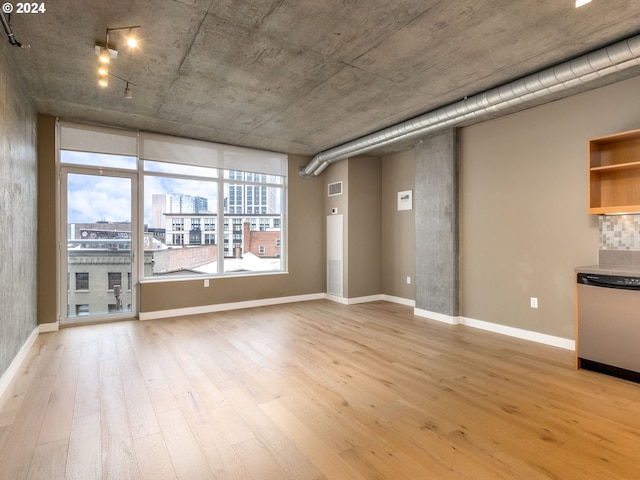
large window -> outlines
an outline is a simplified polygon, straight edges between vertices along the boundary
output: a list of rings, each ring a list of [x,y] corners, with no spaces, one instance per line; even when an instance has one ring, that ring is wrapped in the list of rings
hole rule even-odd
[[[144,179],[144,209],[145,223],[154,233],[155,244],[147,251],[152,255],[151,270],[144,271],[148,278],[192,275],[280,271],[284,269],[281,252],[285,177],[277,175],[266,175],[236,170],[218,169],[180,163],[150,161],[144,160],[142,164]],[[215,233],[219,222],[223,225],[222,244],[218,245]],[[271,244],[273,248],[266,248],[266,244]]]
[[[286,155],[160,135],[61,122],[61,156],[65,164],[84,166],[106,166],[110,168],[135,172],[141,187],[137,193],[140,216],[138,224],[132,227],[139,237],[133,249],[144,254],[144,261],[136,265],[139,278],[160,280],[188,276],[267,273],[285,270],[286,226],[286,186],[287,164]],[[86,279],[81,275],[76,278],[77,286],[88,286],[88,274]],[[89,154],[103,158],[98,164],[87,158]],[[116,282],[114,271],[108,281],[110,289]],[[102,219],[96,215],[96,224]]]

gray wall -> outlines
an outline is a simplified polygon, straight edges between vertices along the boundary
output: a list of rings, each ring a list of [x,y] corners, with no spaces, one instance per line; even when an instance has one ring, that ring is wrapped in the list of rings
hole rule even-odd
[[[454,128],[430,135],[416,145],[415,187],[416,223],[415,229],[416,239],[416,308],[449,316],[458,316],[458,225],[457,132]]]
[[[2,307],[0,315],[0,376],[4,373],[37,324],[36,270],[37,244],[37,165],[36,142],[36,113],[30,98],[15,75],[14,61],[20,61],[28,52],[10,46],[4,36],[0,46],[0,220],[3,236],[0,246],[0,303]]]

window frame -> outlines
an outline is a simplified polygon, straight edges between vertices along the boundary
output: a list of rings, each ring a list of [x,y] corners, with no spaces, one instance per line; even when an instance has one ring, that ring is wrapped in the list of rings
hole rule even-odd
[[[172,179],[209,182],[216,185],[218,196],[215,217],[205,217],[205,222],[200,221],[201,246],[209,245],[205,232],[212,233],[217,241],[217,258],[222,258],[222,262],[217,262],[216,272],[201,273],[189,272],[185,270],[153,276],[144,276],[144,271],[140,271],[140,282],[161,282],[202,278],[221,278],[235,276],[250,276],[287,273],[286,255],[282,246],[286,244],[286,229],[288,184],[287,176],[257,173],[248,171],[225,169],[216,169],[216,174],[211,176],[190,175],[186,173],[171,173],[169,167],[165,170],[157,168],[158,163],[173,163],[168,161],[151,161],[156,168],[148,172],[145,168],[146,160],[140,159],[141,218],[144,218],[145,182],[146,177],[160,177]],[[278,224],[280,233],[280,253],[272,259],[278,262],[280,268],[271,270],[229,271],[225,268],[225,260],[230,261],[236,258],[238,247],[242,252],[245,246],[242,238],[238,244],[238,235],[242,236],[244,223],[249,222],[251,231],[259,231],[260,221],[266,215],[275,220],[266,220],[269,226]],[[260,206],[264,213],[248,213],[249,209],[245,201],[248,191],[260,191],[261,197],[268,198],[268,188],[278,189],[279,198],[276,202],[279,212],[271,214],[266,213],[267,204],[253,205],[256,211]],[[167,233],[167,245],[188,247],[187,238],[190,234],[189,228],[193,219],[190,214],[181,213],[183,231],[172,230],[170,240]],[[206,230],[207,220],[212,222],[214,230]],[[189,166],[184,161],[176,165]],[[222,231],[217,231],[221,223]],[[239,213],[244,208],[246,213]],[[183,238],[180,243],[177,237]],[[230,201],[232,194],[235,199]]]
[[[168,282],[212,277],[257,276],[288,273],[288,158],[286,154],[246,148],[137,131],[75,123],[58,120],[57,162],[60,166],[60,151],[127,156],[135,158],[136,166],[130,169],[119,165],[113,171],[123,168],[137,177],[137,219],[136,240],[132,247],[132,253],[142,260],[145,256],[145,179],[150,176],[211,181],[217,185],[218,206],[208,209],[217,212],[216,217],[200,224],[200,231],[203,241],[202,245],[209,245],[212,240],[218,249],[219,267],[215,273],[194,273],[190,275],[169,275],[145,276],[144,261],[136,262],[136,284],[151,282]],[[249,216],[273,216],[271,223],[275,230],[279,227],[280,252],[276,269],[245,271],[225,271],[223,258],[233,259],[233,231],[223,228],[230,217],[243,216],[243,223]],[[225,187],[234,185],[234,202],[225,203]],[[181,245],[185,243],[190,228],[185,218],[182,232],[176,232],[184,236]],[[184,166],[186,171],[200,169],[197,175],[179,173],[179,166]],[[252,210],[248,209],[247,192],[250,188],[252,195]],[[267,206],[276,205],[274,214],[267,214]],[[269,188],[276,189],[277,200],[273,200]],[[65,163],[69,167],[85,166]],[[120,279],[121,288],[125,287]]]

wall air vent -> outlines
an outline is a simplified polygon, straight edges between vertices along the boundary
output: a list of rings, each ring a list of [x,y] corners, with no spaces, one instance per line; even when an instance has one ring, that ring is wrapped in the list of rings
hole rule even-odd
[[[342,181],[338,181],[340,182],[329,183],[328,186],[328,196],[342,195]]]

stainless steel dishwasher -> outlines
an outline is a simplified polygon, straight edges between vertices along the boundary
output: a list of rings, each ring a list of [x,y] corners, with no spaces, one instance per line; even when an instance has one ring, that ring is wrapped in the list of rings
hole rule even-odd
[[[640,382],[640,277],[579,273],[577,277],[578,287],[577,299],[578,317],[577,354],[579,367],[597,371]]]

